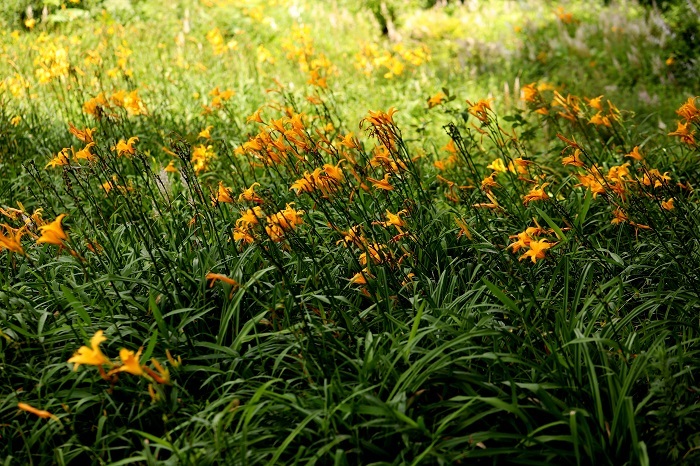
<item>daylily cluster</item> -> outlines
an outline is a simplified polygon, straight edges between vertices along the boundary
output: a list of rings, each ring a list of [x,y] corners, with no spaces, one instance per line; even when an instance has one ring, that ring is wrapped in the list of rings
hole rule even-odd
[[[5,209],[0,208],[0,213],[11,220],[16,220],[21,217],[24,221],[24,225],[18,228],[14,228],[7,224],[0,225],[5,229],[4,233],[0,231],[0,251],[5,250],[24,255],[25,251],[21,243],[22,237],[26,235],[32,236],[37,244],[53,244],[60,248],[64,247],[69,239],[62,226],[62,221],[66,214],[59,215],[54,221],[47,223],[42,219],[41,209],[37,210],[30,216],[24,210],[20,204],[20,209],[9,208]],[[36,230],[39,234],[32,232]]]
[[[419,47],[411,48],[406,47],[403,43],[398,43],[392,46],[390,50],[385,49],[381,49],[374,43],[363,44],[361,49],[355,56],[354,67],[365,75],[369,77],[379,70],[384,79],[391,79],[403,75],[407,67],[416,69],[430,60],[430,51],[427,46],[423,45]]]
[[[265,219],[264,230],[264,234],[274,242],[280,242],[284,240],[287,233],[295,230],[298,226],[303,224],[302,216],[306,213],[302,210],[297,210],[293,208],[293,203],[289,203],[284,209],[270,215],[266,216],[261,207],[257,206],[241,212],[241,217],[236,220],[236,225],[233,231],[233,239],[236,241],[242,241],[247,244],[253,243],[263,233],[256,231],[256,227],[261,226],[263,217]]]
[[[141,115],[147,115],[148,113],[145,105],[138,94],[138,90],[134,90],[130,92],[120,90],[113,93],[108,97],[102,92],[95,97],[88,100],[83,104],[83,111],[99,119],[108,114],[115,117],[117,113],[111,112],[116,108],[121,108],[126,110],[127,114],[132,116]]]
[[[203,105],[202,115],[208,115],[212,113],[216,110],[224,108],[224,104],[230,100],[235,94],[235,90],[227,89],[223,91],[219,90],[219,87],[215,87],[209,94],[212,98],[212,99],[209,105]]]
[[[686,121],[682,122],[678,121],[676,130],[669,133],[669,136],[676,136],[684,143],[692,147],[697,147],[695,139],[695,129],[692,127],[700,128],[700,111],[696,106],[695,102],[698,97],[691,97],[675,112]]]
[[[154,358],[150,359],[154,369],[140,362],[143,347],[135,353],[129,349],[123,348],[119,351],[119,362],[115,363],[101,351],[100,345],[107,340],[103,331],[99,329],[90,340],[90,346],[81,346],[67,362],[74,364],[74,370],[77,371],[80,365],[87,365],[96,366],[104,379],[112,381],[114,376],[119,373],[124,372],[143,377],[152,383],[165,384],[170,384],[170,373]],[[172,367],[178,367],[181,363],[180,359],[174,360],[168,351],[165,352]],[[105,366],[109,369],[106,373]]]
[[[621,121],[621,113],[609,99],[603,104],[603,95],[592,98],[582,98],[571,94],[563,95],[552,86],[546,83],[539,84],[531,83],[524,86],[521,91],[521,98],[533,112],[546,116],[553,112],[557,116],[572,123],[580,123],[587,122],[598,127],[612,128],[613,122]],[[552,91],[552,97],[549,101],[544,95],[544,91]]]
[[[559,243],[549,241],[546,239],[535,240],[535,237],[551,233],[551,230],[542,229],[535,221],[537,227],[529,227],[524,231],[508,238],[516,240],[507,247],[515,253],[522,249],[526,252],[518,258],[520,261],[529,257],[534,264],[540,259],[544,259],[547,250]]]
[[[96,155],[91,152],[92,148],[96,145],[94,138],[95,128],[86,128],[81,130],[69,123],[69,132],[79,140],[86,144],[83,148],[77,151],[72,146],[69,148],[64,148],[55,155],[47,164],[45,168],[69,165],[71,157],[76,161],[83,160],[90,162],[96,161]]]
[[[336,242],[349,248],[353,247],[359,252],[358,262],[362,270],[349,279],[350,284],[361,285],[366,285],[374,276],[371,271],[372,267],[382,264],[391,267],[399,266],[406,257],[410,256],[410,252],[403,249],[403,256],[397,258],[389,247],[388,243],[395,243],[405,236],[411,236],[406,230],[408,226],[404,218],[408,213],[406,209],[394,213],[386,209],[384,221],[373,221],[373,225],[381,226],[387,229],[395,229],[398,234],[392,237],[387,244],[383,244],[369,240],[364,236],[362,225],[356,225],[345,231],[336,228],[336,231],[344,237]],[[361,292],[366,295],[368,290],[362,286]]]
[[[317,142],[310,138],[306,131],[306,125],[304,121],[307,117],[302,113],[296,113],[290,108],[285,110],[286,116],[278,119],[271,119],[266,126],[262,126],[258,134],[252,137],[241,146],[235,149],[235,154],[249,156],[265,165],[278,164],[290,157],[303,158],[301,154],[313,149],[317,150],[328,151],[328,144],[320,144],[324,140]],[[259,110],[248,118],[249,122],[264,124]],[[318,135],[322,135],[321,131],[317,131]]]
[[[291,185],[290,190],[294,190],[299,195],[302,193],[310,193],[316,190],[320,191],[324,197],[328,197],[336,190],[344,178],[343,170],[340,166],[341,161],[337,165],[329,164],[324,164],[323,168],[317,168],[310,174],[306,171],[303,177],[297,180]]]

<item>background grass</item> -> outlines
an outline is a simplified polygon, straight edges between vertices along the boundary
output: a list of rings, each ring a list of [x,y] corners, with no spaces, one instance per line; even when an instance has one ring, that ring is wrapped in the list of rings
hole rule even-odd
[[[695,464],[700,440],[697,410],[698,268],[697,146],[674,136],[678,107],[697,93],[697,64],[684,32],[697,27],[680,3],[659,11],[628,2],[449,2],[442,7],[401,0],[381,3],[206,0],[172,2],[97,0],[58,4],[14,0],[1,6],[0,133],[0,203],[6,235],[24,225],[23,254],[3,249],[0,282],[0,433],[3,464],[654,464]],[[107,335],[102,351],[115,362],[120,348],[143,349],[142,365],[154,358],[170,370],[170,385],[123,373],[105,380],[93,366],[74,367],[66,361],[100,329]],[[512,246],[529,227],[529,240],[547,239],[553,246],[534,261]],[[95,129],[94,161],[74,157],[86,145],[68,131],[68,124]],[[60,213],[68,239],[60,246],[35,242]],[[277,239],[272,215],[287,208],[296,211],[302,222]],[[46,167],[62,148],[72,148],[67,165]],[[118,144],[136,136],[134,155],[119,154]],[[46,419],[17,408],[23,402],[54,415]],[[138,91],[131,112],[118,93]],[[99,110],[88,112],[84,104],[104,92]],[[582,166],[562,165],[562,157],[577,153]],[[256,220],[241,221],[254,206],[265,212]],[[207,279],[208,273],[224,274],[236,284]],[[539,186],[546,194],[528,203],[526,196]],[[238,198],[255,183],[256,199]],[[251,235],[251,241],[233,239],[234,230]],[[334,178],[328,164],[341,168],[343,177]],[[643,160],[626,157],[637,145]],[[289,189],[306,178],[309,189]],[[595,115],[608,117],[609,125],[595,123]],[[249,119],[260,108],[262,123]],[[377,188],[385,178],[393,190]]]

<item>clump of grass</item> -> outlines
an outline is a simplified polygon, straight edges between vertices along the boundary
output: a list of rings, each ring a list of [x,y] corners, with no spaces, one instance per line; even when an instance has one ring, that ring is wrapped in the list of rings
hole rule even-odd
[[[2,77],[3,110],[0,119],[1,162],[9,175],[2,180],[0,251],[6,272],[0,278],[0,344],[4,457],[23,463],[376,463],[381,464],[486,462],[605,464],[694,463],[699,439],[694,404],[698,271],[697,132],[700,127],[697,99],[674,87],[673,116],[660,110],[664,130],[638,107],[626,110],[624,92],[587,86],[588,76],[563,88],[572,63],[529,59],[530,48],[551,40],[565,49],[587,42],[606,46],[613,55],[632,57],[579,9],[549,11],[551,22],[531,26],[530,38],[507,63],[527,67],[526,79],[501,94],[500,87],[469,89],[442,68],[440,43],[406,38],[392,45],[370,36],[358,50],[328,42],[318,17],[338,20],[343,39],[353,37],[347,17],[367,21],[366,13],[344,9],[271,10],[225,2],[171,7],[162,23],[176,38],[150,37],[149,1],[129,12],[85,8],[94,23],[78,18],[62,26],[40,21],[0,38],[14,71]],[[473,58],[475,77],[502,62],[502,57]],[[612,77],[615,63],[596,68],[595,80],[624,87]],[[633,13],[599,7],[602,15],[639,25]],[[639,48],[637,61],[649,65],[659,50]],[[496,82],[514,82],[509,67]],[[445,14],[458,16],[469,11],[453,6]],[[78,38],[88,26],[95,34]]]

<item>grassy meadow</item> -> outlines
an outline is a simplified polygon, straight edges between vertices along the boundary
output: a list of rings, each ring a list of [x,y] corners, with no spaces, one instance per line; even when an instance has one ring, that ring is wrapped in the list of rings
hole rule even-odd
[[[697,3],[616,1],[470,0],[459,2],[315,0],[5,0],[0,7],[0,457],[1,465],[513,464],[534,465],[691,465],[700,463],[700,200],[694,189],[700,186],[700,54]]]

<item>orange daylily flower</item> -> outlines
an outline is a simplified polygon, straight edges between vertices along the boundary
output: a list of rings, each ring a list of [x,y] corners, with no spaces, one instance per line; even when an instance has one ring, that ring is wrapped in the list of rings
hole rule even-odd
[[[74,158],[77,160],[84,159],[90,161],[96,160],[96,156],[89,151],[95,144],[94,142],[90,142],[81,150],[74,153]]]
[[[490,103],[492,99],[482,99],[474,103],[473,103],[468,100],[466,101],[469,106],[468,112],[474,116],[482,122],[486,123],[489,121],[489,117],[488,113],[491,109]]]
[[[106,340],[101,329],[95,333],[95,334],[90,340],[90,347],[85,346],[80,347],[74,355],[66,362],[74,363],[74,370],[77,370],[80,365],[92,365],[99,366],[106,365],[113,366],[112,362],[101,352],[99,345]]]
[[[9,225],[5,224],[3,226],[7,232],[7,236],[0,232],[0,250],[5,249],[20,254],[25,254],[23,249],[20,241],[22,236],[26,233],[26,225],[18,229],[12,229]]]
[[[493,172],[492,174],[488,176],[483,179],[481,185],[481,189],[485,191],[490,191],[491,189],[492,188],[501,186],[495,181],[494,177],[495,177],[497,173]]]
[[[119,157],[126,154],[130,156],[135,154],[136,150],[133,146],[135,142],[139,141],[139,137],[133,136],[135,137],[130,137],[126,142],[121,138],[117,145],[112,147],[112,150],[116,150]]]
[[[223,203],[235,203],[231,195],[231,189],[224,186],[222,181],[219,181],[218,189],[216,201]]]
[[[594,116],[590,118],[589,122],[590,124],[594,124],[597,126],[601,126],[612,127],[612,125],[608,116],[602,115],[602,112],[597,112]]]
[[[50,418],[54,420],[58,420],[58,417],[54,415],[48,411],[38,409],[26,403],[20,402],[17,405],[20,410],[28,412],[37,416],[41,418]]]
[[[82,130],[77,129],[73,124],[69,123],[69,132],[81,141],[87,144],[94,142],[93,133],[97,130],[94,128],[86,128]]]
[[[119,354],[122,364],[109,371],[108,375],[120,372],[127,372],[134,375],[140,376],[144,374],[144,371],[140,363],[140,358],[143,350],[142,346],[136,353],[125,348],[121,349]]]
[[[518,260],[522,260],[528,257],[532,260],[533,263],[536,263],[537,259],[544,259],[546,251],[558,243],[552,243],[544,239],[537,241],[531,240],[529,244],[530,249],[521,256]]]
[[[523,197],[523,204],[526,205],[533,201],[545,200],[549,198],[548,194],[544,190],[545,187],[549,185],[549,183],[544,183],[540,186],[536,186],[528,193]]]
[[[696,97],[689,97],[687,101],[676,111],[677,114],[686,120],[686,122],[690,122],[695,120],[700,119],[700,109],[699,111],[695,104]]]
[[[247,201],[261,203],[264,201],[255,193],[255,186],[260,186],[260,183],[255,182],[248,188],[244,189],[242,193],[239,195],[238,200],[241,201]]]
[[[373,178],[368,177],[367,180],[370,181],[375,188],[382,190],[390,191],[394,189],[394,188],[389,182],[390,173],[386,173],[381,181]]]
[[[675,208],[674,203],[675,199],[674,198],[670,198],[670,199],[661,202],[661,207],[665,210],[670,211],[674,209]]]
[[[573,155],[567,156],[562,159],[562,165],[566,166],[571,165],[577,167],[584,167],[585,163],[581,160],[580,156],[582,153],[580,149],[575,149]]]
[[[602,101],[603,95],[601,95],[597,97],[592,99],[585,99],[589,107],[593,108],[599,112],[603,112]]]
[[[255,122],[263,124],[264,122],[261,117],[262,108],[258,108],[254,113],[246,118],[246,122]]]
[[[38,243],[45,243],[57,245],[59,247],[64,245],[64,241],[68,240],[68,237],[62,227],[62,219],[68,214],[61,214],[52,222],[45,225],[39,226],[39,231],[41,232],[41,236],[35,241]]]
[[[211,134],[210,132],[213,127],[211,124],[210,126],[208,126],[204,129],[198,133],[198,138],[210,139],[211,138]]]
[[[366,279],[371,279],[375,277],[371,274],[370,274],[367,268],[365,268],[360,272],[359,272],[353,276],[350,280],[350,284],[364,285],[368,283]]]
[[[623,209],[617,208],[612,212],[614,218],[611,220],[611,224],[622,224],[628,221],[628,217],[627,216],[622,210]]]
[[[536,86],[534,82],[523,86],[521,90],[521,100],[532,103],[536,101],[539,93]]]
[[[625,155],[625,157],[628,157],[633,159],[639,161],[643,160],[643,156],[640,152],[639,150],[639,146],[635,146],[631,152]]]
[[[668,133],[669,136],[678,136],[681,140],[683,142],[689,145],[695,145],[694,130],[689,130],[688,126],[690,125],[690,122],[682,123],[678,120],[676,131]]]
[[[435,95],[428,98],[427,100],[429,109],[441,104],[447,97],[443,92],[440,92]]]
[[[68,165],[69,163],[69,157],[68,153],[70,149],[68,148],[64,148],[54,157],[49,161],[45,167],[46,168],[59,166]]]
[[[175,165],[175,161],[173,160],[171,160],[168,165],[164,168],[164,171],[170,173],[178,173],[178,170],[176,166]]]

